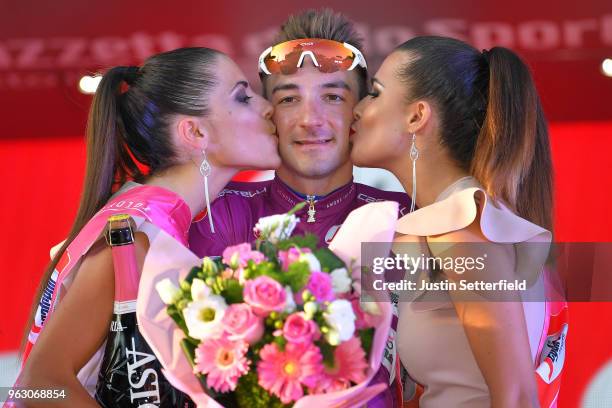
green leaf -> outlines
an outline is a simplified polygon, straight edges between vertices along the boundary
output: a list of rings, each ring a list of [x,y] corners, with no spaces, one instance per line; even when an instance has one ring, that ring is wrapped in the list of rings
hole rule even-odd
[[[313,252],[316,257],[319,261],[321,265],[322,271],[329,273],[335,269],[342,268],[346,268],[344,262],[331,251],[327,248],[319,248]]]
[[[192,367],[195,365],[195,350],[197,347],[197,342],[196,344],[188,338],[183,338],[185,339],[182,339],[180,344],[183,351],[189,362]]]
[[[307,284],[310,277],[310,273],[309,266],[307,262],[295,262],[289,265],[288,271],[281,275],[281,284],[285,285],[289,285],[294,293],[296,293],[303,288]]]
[[[225,299],[228,304],[239,303],[243,303],[243,288],[241,284],[235,279],[226,279],[225,282],[225,287],[221,293],[221,294]]]
[[[323,364],[329,368],[334,367],[335,362],[334,357],[334,351],[336,347],[332,346],[328,343],[322,339],[317,342],[317,344],[323,357]]]
[[[296,235],[284,240],[280,241],[277,246],[279,250],[287,250],[292,247],[305,248],[309,248],[314,251],[318,245],[318,237],[313,234],[309,233],[304,235]]]
[[[191,285],[192,282],[194,278],[198,277],[197,276],[201,271],[201,267],[193,267],[185,278],[184,280]]]
[[[366,356],[366,360],[369,360],[369,357],[372,346],[374,334],[374,328],[366,328],[368,329],[364,329],[358,330],[359,337],[361,341],[362,348],[365,350]]]
[[[187,335],[188,335],[188,330],[182,314],[179,310],[176,305],[172,304],[171,304],[167,306],[167,313],[174,321],[181,330]]]
[[[253,279],[263,275],[268,276],[282,283],[284,273],[280,270],[280,266],[275,263],[267,261],[262,262],[256,265],[251,261],[249,261],[249,264],[246,269],[246,279]]]
[[[258,384],[258,378],[256,372],[253,370],[239,378],[237,388],[235,393],[239,408],[284,408],[291,406],[283,404],[278,397],[270,394]]]
[[[259,251],[263,253],[266,258],[270,261],[278,263],[277,254],[277,247],[273,244],[270,242],[265,240],[260,242]]]
[[[287,343],[287,340],[282,336],[277,336],[276,338],[275,336],[274,342],[277,346],[279,350],[284,352],[285,351],[285,347]]]

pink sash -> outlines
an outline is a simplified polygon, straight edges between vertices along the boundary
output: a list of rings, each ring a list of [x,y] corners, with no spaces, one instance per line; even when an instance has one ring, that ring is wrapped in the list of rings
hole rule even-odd
[[[116,214],[127,214],[136,219],[139,226],[146,220],[163,230],[179,242],[186,246],[188,229],[191,221],[191,212],[186,203],[176,194],[163,188],[154,186],[139,185],[117,195],[111,198],[103,208],[95,214],[66,249],[56,267],[41,298],[28,339],[24,354],[22,368],[45,323],[57,305],[60,295],[60,290],[64,285],[66,290],[73,278],[73,274],[83,257],[100,237],[106,226],[109,217]]]

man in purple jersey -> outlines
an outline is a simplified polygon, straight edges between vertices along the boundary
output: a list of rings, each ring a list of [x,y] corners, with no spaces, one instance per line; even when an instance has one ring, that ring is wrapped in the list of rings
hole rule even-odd
[[[305,12],[288,18],[277,36],[273,46],[263,52],[259,62],[264,95],[275,107],[273,119],[277,129],[282,164],[271,181],[243,183],[234,182],[227,185],[210,208],[216,233],[212,233],[207,217],[200,217],[192,224],[189,241],[190,247],[199,257],[220,255],[227,246],[254,241],[253,228],[260,217],[287,212],[298,203],[307,202],[306,206],[296,214],[300,219],[294,233],[312,233],[318,235],[320,245],[327,245],[351,211],[370,202],[385,200],[398,201],[402,213],[410,207],[410,200],[405,193],[388,192],[353,182],[350,156],[350,127],[353,120],[352,109],[367,92],[367,75],[365,59],[359,50],[363,44],[352,23],[343,16],[330,10]],[[400,406],[396,393],[399,379],[395,374],[396,367],[395,334],[398,318],[394,315],[382,365],[371,383],[385,382],[389,387],[368,403],[368,407],[378,408]]]
[[[318,236],[321,245],[328,245],[335,233],[351,211],[369,202],[387,200],[398,201],[402,212],[409,207],[409,198],[405,193],[388,192],[353,182],[350,156],[350,127],[353,120],[352,109],[367,92],[367,75],[365,60],[360,52],[361,40],[350,21],[340,14],[330,10],[310,11],[289,17],[276,37],[275,46],[265,50],[260,59],[260,73],[264,95],[275,107],[273,120],[277,128],[282,163],[273,180],[261,182],[231,182],[220,194],[211,207],[215,232],[212,234],[207,217],[199,217],[190,230],[190,248],[199,256],[220,255],[227,246],[255,240],[253,228],[260,217],[287,212],[298,203],[306,202],[306,206],[296,214],[301,220],[296,229],[296,233],[312,233]]]

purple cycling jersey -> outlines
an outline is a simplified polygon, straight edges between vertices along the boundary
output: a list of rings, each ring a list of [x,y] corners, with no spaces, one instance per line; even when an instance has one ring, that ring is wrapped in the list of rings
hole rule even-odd
[[[318,236],[320,245],[328,245],[350,212],[355,209],[368,203],[388,200],[400,203],[400,214],[403,215],[410,207],[410,198],[404,193],[383,191],[366,185],[351,182],[325,196],[310,202],[296,193],[276,176],[273,180],[261,182],[233,182],[228,184],[211,206],[215,233],[211,233],[208,218],[202,214],[193,221],[189,234],[189,245],[192,251],[200,257],[209,256],[220,256],[226,247],[246,242],[253,242],[256,238],[253,229],[259,218],[275,214],[285,213],[299,203],[307,201],[307,205],[295,214],[301,219],[294,231],[297,234],[311,233]],[[368,408],[383,408],[400,406],[395,390],[399,385],[399,378],[395,374],[396,353],[395,348],[395,334],[397,327],[397,308],[394,306],[394,314],[382,364],[369,385],[383,382],[389,387],[367,403]]]
[[[301,202],[309,202],[298,195],[276,176],[273,180],[258,182],[233,182],[228,184],[211,206],[215,233],[211,233],[207,217],[198,217],[192,225],[189,234],[189,244],[192,251],[199,257],[221,255],[225,247],[256,240],[253,229],[259,218],[275,214],[285,213]],[[402,215],[410,206],[410,198],[404,193],[384,191],[352,181],[331,193],[314,201],[314,206],[307,205],[295,214],[301,219],[293,233],[299,234],[310,233],[318,236],[320,245],[328,245],[339,228],[351,211],[367,203],[389,200],[399,202]]]

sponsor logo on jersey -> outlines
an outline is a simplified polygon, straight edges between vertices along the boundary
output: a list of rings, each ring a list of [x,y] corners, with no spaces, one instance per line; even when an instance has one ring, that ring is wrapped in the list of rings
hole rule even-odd
[[[42,294],[36,314],[35,319],[35,325],[41,328],[44,324],[51,308],[51,302],[53,294],[56,284],[59,273],[55,270],[54,270]]]
[[[384,201],[389,201],[385,199],[380,199],[373,197],[367,195],[363,193],[359,193],[357,196],[357,199],[368,203]]]
[[[33,344],[35,343],[40,332],[53,306],[52,302],[55,289],[57,284],[57,280],[59,276],[70,263],[71,258],[69,252],[66,250],[61,257],[51,275],[43,292],[34,318],[34,322],[28,337],[29,342]]]
[[[388,337],[383,356],[382,362],[382,366],[387,370],[389,377],[389,384],[392,384],[395,378],[395,370],[397,354],[396,349],[396,330],[390,328]]]
[[[382,198],[377,198],[369,196],[363,193],[359,193],[361,194],[358,194],[357,199],[364,201],[368,203],[378,202],[385,201],[394,201],[394,200]],[[399,209],[399,213],[402,217],[403,216],[410,212],[409,211],[409,207],[403,206],[400,203]]]
[[[264,193],[267,191],[267,187],[263,187],[262,189],[258,190],[250,190],[246,191],[240,190],[226,189],[222,190],[219,194],[219,197],[222,197],[226,195],[238,195],[247,198],[251,198]]]
[[[334,225],[329,229],[325,235],[325,243],[329,245],[337,233],[341,225]]]
[[[548,385],[558,377],[562,370],[565,358],[565,341],[568,329],[568,325],[564,324],[561,331],[548,336],[542,350],[540,360],[540,364],[536,370],[537,373]]]

